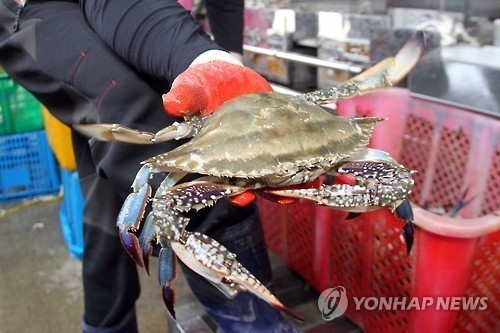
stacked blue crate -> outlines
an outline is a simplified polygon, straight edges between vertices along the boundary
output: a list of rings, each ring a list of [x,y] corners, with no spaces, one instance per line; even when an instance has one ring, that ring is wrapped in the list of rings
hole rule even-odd
[[[0,136],[0,204],[6,204],[34,198],[38,196],[55,194],[59,192],[60,186],[59,176],[57,170],[57,164],[47,141],[46,135],[44,130]]]
[[[69,171],[61,167],[61,177],[63,192],[62,200],[59,211],[59,216],[63,237],[70,253],[74,258],[81,259],[83,255],[83,212],[84,202],[78,178],[78,173],[75,171]]]
[[[8,204],[34,198],[38,196],[55,194],[59,192],[60,184],[57,165],[48,143],[42,120],[40,104],[37,99],[26,90],[17,84],[4,73],[0,73],[0,204]]]
[[[0,73],[0,204],[8,204],[34,198],[38,196],[58,194],[62,184],[63,195],[59,210],[59,216],[62,234],[70,253],[73,257],[81,259],[83,254],[83,199],[76,171],[64,169],[63,165],[68,166],[68,162],[63,163],[59,162],[59,157],[70,157],[74,160],[71,144],[70,130],[62,131],[62,124],[55,124],[55,119],[44,124],[46,120],[42,115],[43,107],[36,98],[10,78],[4,73]],[[53,151],[60,153],[54,157]]]
[[[42,113],[49,143],[59,165],[62,185],[62,199],[59,210],[59,217],[61,228],[63,238],[72,257],[81,259],[83,255],[83,211],[84,201],[80,186],[72,144],[71,129],[53,116],[46,108],[42,107]]]

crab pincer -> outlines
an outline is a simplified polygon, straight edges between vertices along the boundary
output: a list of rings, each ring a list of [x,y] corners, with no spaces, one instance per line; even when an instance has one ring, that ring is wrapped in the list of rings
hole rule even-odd
[[[197,232],[191,232],[185,231],[182,242],[172,241],[169,245],[178,258],[189,268],[203,277],[210,282],[221,291],[231,289],[235,291],[245,291],[249,292],[298,321],[304,321],[301,317],[289,309],[272,294],[270,290],[244,267],[242,264],[237,261],[236,256],[220,243],[208,236]],[[170,271],[170,265],[163,266],[166,271],[162,275],[163,296],[168,308],[173,297],[173,292],[170,288],[170,281],[175,277],[175,267]],[[165,262],[171,259],[168,257]]]

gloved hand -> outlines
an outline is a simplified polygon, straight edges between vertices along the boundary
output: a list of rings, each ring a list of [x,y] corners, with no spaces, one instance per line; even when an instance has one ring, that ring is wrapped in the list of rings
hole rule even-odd
[[[244,94],[266,91],[272,91],[270,84],[261,76],[250,68],[222,61],[214,61],[201,64],[193,65],[175,79],[169,92],[163,95],[163,104],[167,113],[173,116],[182,117],[199,113],[204,116],[211,114],[214,111],[223,103],[229,100]]]

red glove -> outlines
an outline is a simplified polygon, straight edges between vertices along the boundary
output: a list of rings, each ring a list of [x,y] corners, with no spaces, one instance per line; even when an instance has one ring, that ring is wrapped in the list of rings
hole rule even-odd
[[[215,61],[191,66],[174,80],[171,90],[166,94],[163,95],[163,104],[167,113],[173,116],[182,117],[199,113],[204,116],[208,115],[218,108],[221,104],[229,100],[244,94],[266,91],[272,91],[270,84],[261,76],[250,68],[221,61]]]

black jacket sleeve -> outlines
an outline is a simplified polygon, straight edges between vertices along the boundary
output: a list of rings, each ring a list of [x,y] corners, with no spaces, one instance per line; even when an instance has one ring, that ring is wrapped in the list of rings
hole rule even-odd
[[[205,4],[211,30],[217,43],[226,50],[242,54],[243,52],[243,36],[244,24],[243,20],[244,14],[244,0],[205,0]]]
[[[140,71],[167,82],[171,83],[179,74],[183,72],[198,55],[207,50],[214,49],[222,49],[219,45],[212,41],[202,28],[176,0],[80,0],[81,6],[87,21],[94,31],[117,53],[126,61]]]

